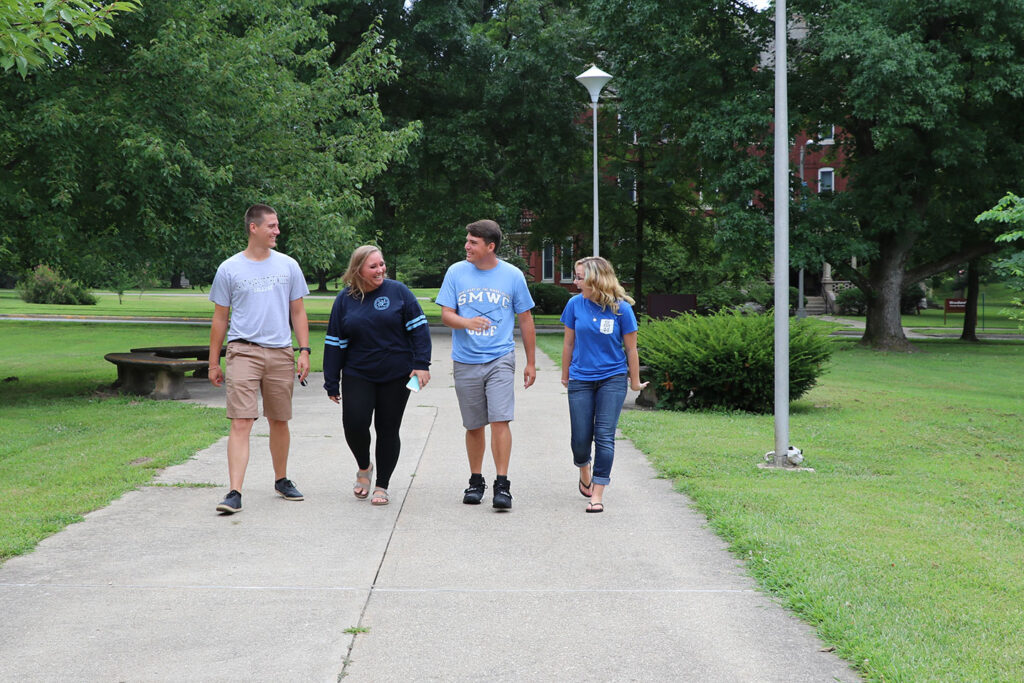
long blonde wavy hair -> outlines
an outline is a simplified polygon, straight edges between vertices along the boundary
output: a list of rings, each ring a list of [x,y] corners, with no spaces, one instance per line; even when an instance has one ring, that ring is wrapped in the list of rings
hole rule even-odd
[[[592,289],[592,298],[602,309],[611,308],[614,314],[619,315],[619,301],[623,300],[632,305],[636,302],[627,294],[617,279],[613,266],[606,259],[596,256],[580,258],[575,262],[574,267],[582,266],[584,274],[583,283]]]
[[[355,249],[350,258],[348,268],[342,276],[343,283],[350,288],[350,295],[357,299],[362,299],[368,291],[372,289],[369,282],[361,275],[361,269],[369,257],[374,253],[383,253],[376,245],[363,245]]]

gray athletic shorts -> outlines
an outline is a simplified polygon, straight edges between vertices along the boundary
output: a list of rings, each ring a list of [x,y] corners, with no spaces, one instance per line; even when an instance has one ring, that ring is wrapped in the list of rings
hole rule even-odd
[[[514,417],[514,393],[515,351],[492,361],[482,364],[467,364],[453,361],[453,370],[454,382],[464,426],[468,430],[474,430],[494,422],[511,422]]]

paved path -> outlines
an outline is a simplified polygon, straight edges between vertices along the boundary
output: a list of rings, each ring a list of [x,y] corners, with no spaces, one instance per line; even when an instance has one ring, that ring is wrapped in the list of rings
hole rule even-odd
[[[257,423],[241,513],[220,518],[213,508],[226,491],[225,439],[161,474],[158,485],[132,492],[0,567],[0,678],[4,681],[431,681],[808,681],[859,680],[849,666],[823,649],[811,630],[763,595],[684,497],[656,475],[631,442],[620,440],[605,514],[585,514],[568,448],[567,402],[555,366],[541,354],[537,385],[518,392],[511,479],[515,502],[511,512],[460,504],[467,473],[461,424],[451,382],[448,334],[437,331],[431,386],[411,398],[403,430],[403,455],[392,482],[392,505],[376,508],[349,493],[355,466],[344,444],[338,407],[327,400],[316,376],[307,388],[297,387],[290,473],[307,500],[289,503],[273,494],[265,422]],[[189,384],[196,400],[223,407],[224,393],[200,382]]]

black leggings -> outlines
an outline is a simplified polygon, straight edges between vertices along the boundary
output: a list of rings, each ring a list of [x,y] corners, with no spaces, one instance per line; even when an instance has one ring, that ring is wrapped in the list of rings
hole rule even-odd
[[[364,470],[370,467],[370,425],[373,420],[376,437],[375,451],[376,469],[376,487],[385,489],[389,487],[391,476],[397,464],[401,446],[399,431],[410,392],[406,387],[407,378],[378,383],[343,374],[341,384],[343,428],[347,444],[355,457],[359,469]]]

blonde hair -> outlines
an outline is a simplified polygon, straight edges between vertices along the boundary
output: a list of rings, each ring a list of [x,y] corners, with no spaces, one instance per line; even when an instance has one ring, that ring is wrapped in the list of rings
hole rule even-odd
[[[617,279],[613,266],[606,259],[597,256],[583,257],[576,261],[574,266],[582,266],[584,273],[583,283],[593,290],[592,298],[603,309],[610,307],[615,314],[619,315],[619,301],[623,300],[632,305],[636,302],[627,294]]]
[[[374,289],[369,282],[361,275],[361,269],[369,257],[374,253],[383,253],[376,245],[364,245],[355,249],[351,255],[349,265],[342,277],[343,283],[350,288],[350,295],[358,299],[362,299],[368,291]]]

